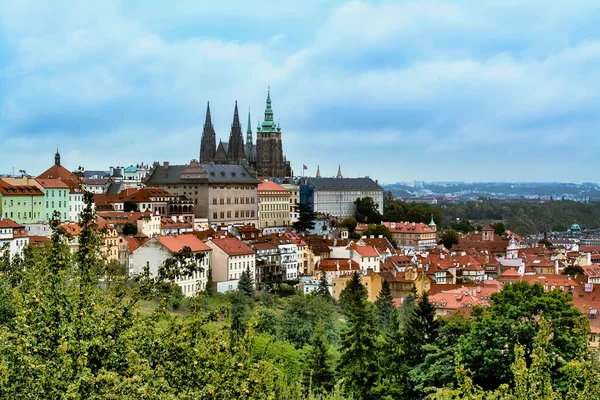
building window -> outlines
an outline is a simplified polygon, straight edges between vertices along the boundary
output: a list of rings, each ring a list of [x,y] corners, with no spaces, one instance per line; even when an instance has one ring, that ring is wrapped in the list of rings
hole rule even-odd
[[[217,219],[218,218],[218,214],[216,213],[217,212],[213,213],[213,219]]]
[[[223,219],[224,219],[224,214],[225,216],[224,212],[220,212],[220,218]]]
[[[227,217],[228,219],[231,218],[231,211],[227,211]]]

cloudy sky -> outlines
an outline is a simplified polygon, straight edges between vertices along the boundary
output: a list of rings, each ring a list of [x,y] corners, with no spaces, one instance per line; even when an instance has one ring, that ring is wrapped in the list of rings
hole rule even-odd
[[[247,1],[67,1],[0,1],[0,174],[23,169],[34,175],[50,166],[58,143],[65,167],[95,169],[153,161],[184,163],[197,157],[207,100],[210,104],[218,137],[227,140],[236,99],[244,117],[250,107],[254,126],[262,116],[268,85],[271,89],[275,118],[281,121],[285,153],[298,174],[305,163],[312,175],[320,164],[323,175],[334,175],[340,163],[345,176],[370,176],[386,183],[406,180],[539,181],[598,182],[600,143],[600,8],[597,1],[383,1],[355,2],[311,0],[288,2],[279,0]]]

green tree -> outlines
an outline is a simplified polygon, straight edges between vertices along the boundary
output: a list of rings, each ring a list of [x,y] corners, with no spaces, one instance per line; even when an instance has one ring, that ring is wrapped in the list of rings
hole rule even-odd
[[[459,243],[459,237],[458,232],[452,229],[448,229],[443,232],[440,238],[440,244],[442,244],[446,249],[450,249],[455,245]]]
[[[362,284],[359,276],[355,271],[341,295],[343,309],[348,321],[348,327],[342,336],[341,347],[340,373],[344,378],[345,387],[350,394],[360,399],[373,399],[378,398],[375,392],[378,375],[378,369],[375,355],[377,348],[375,339],[376,335],[372,303],[368,302],[366,289]]]
[[[321,323],[325,326],[329,342],[334,343],[338,341],[337,332],[335,326],[335,308],[331,301],[322,297],[310,295],[306,296],[302,295],[295,295],[289,299],[288,304],[280,315],[278,331],[278,336],[286,340],[300,348],[307,344],[312,336],[317,325]]]
[[[215,284],[212,277],[212,268],[209,266],[207,270],[207,280],[204,292],[207,296],[213,296],[215,293]]]
[[[320,277],[319,284],[316,290],[315,291],[315,295],[318,296],[322,297],[329,300],[333,300],[331,294],[329,290],[329,284],[326,272],[323,270]]]
[[[563,269],[562,274],[565,275],[575,276],[576,275],[583,275],[584,271],[582,267],[578,265],[568,265]]]
[[[390,286],[387,280],[383,279],[382,283],[382,287],[374,304],[375,306],[375,318],[378,329],[382,332],[388,332],[392,327],[392,316],[395,308],[391,291]]]
[[[136,235],[138,231],[137,227],[135,224],[128,222],[124,224],[123,229],[123,234],[129,236]]]
[[[139,212],[138,205],[136,202],[129,201],[125,201],[123,204],[123,208],[124,212]],[[141,210],[144,211],[146,210]]]
[[[298,214],[298,221],[293,223],[293,229],[300,233],[306,232],[312,230],[315,226],[314,222],[315,218],[315,215],[312,208],[310,204],[300,203],[298,209],[299,213]]]
[[[242,272],[240,278],[238,282],[238,290],[240,291],[246,296],[251,298],[254,297],[254,284],[251,272],[248,266],[245,271]]]
[[[315,329],[314,333],[311,340],[311,349],[307,354],[307,358],[305,362],[305,380],[309,381],[313,389],[321,390],[327,392],[332,390],[335,382],[334,375],[334,370],[330,361],[329,348],[325,333],[325,326],[320,322]]]
[[[367,229],[364,233],[365,236],[372,236],[377,237],[382,236],[386,238],[392,245],[394,244],[393,237],[389,229],[384,225],[380,225],[370,224],[372,225],[368,225]]]
[[[494,230],[494,234],[498,236],[502,236],[504,235],[506,231],[506,227],[505,226],[502,222],[497,222],[499,223],[494,223],[490,225]]]
[[[347,228],[349,232],[349,233],[353,233],[358,223],[355,217],[349,217],[345,219],[344,219],[342,223],[342,226]]]
[[[581,328],[581,322],[586,320],[580,311],[572,307],[570,295],[557,290],[546,293],[540,284],[530,285],[525,281],[505,286],[502,291],[491,295],[491,304],[486,312],[476,318],[468,335],[460,340],[460,352],[465,366],[474,372],[473,378],[476,383],[487,389],[495,388],[502,384],[510,384],[512,380],[510,366],[515,360],[514,345],[523,346],[526,354],[532,354],[533,345],[540,328],[537,322],[542,315],[552,329],[552,336],[549,347],[550,352],[557,355],[555,364],[551,368],[552,377],[556,385],[563,388],[567,384],[565,376],[561,369],[568,360],[574,359],[587,349],[586,331]]]
[[[356,207],[355,216],[356,220],[360,223],[380,224],[382,220],[382,216],[379,210],[378,211],[378,206],[371,197],[366,197],[362,198],[359,198],[354,201]]]

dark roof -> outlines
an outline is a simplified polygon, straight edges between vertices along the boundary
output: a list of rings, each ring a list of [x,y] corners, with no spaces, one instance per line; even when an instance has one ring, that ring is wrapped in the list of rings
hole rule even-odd
[[[109,175],[109,173],[105,171],[95,170],[85,170],[83,173],[84,178],[101,178],[108,177]]]
[[[192,181],[197,182],[222,183],[248,183],[257,184],[261,182],[256,178],[242,165],[228,164],[219,164],[207,163],[201,165],[207,174],[207,178],[181,179],[180,175],[188,165],[170,165],[165,170],[164,166],[157,166],[145,183],[151,185],[173,184]]]
[[[316,189],[356,190],[373,190],[384,191],[375,181],[370,178],[365,177],[363,178],[320,178],[312,177],[307,179],[309,183],[315,186]]]
[[[260,180],[255,177],[242,165],[228,164],[202,164],[203,169],[208,173],[208,180],[212,183],[225,183],[229,182],[234,183],[252,183],[259,184]]]
[[[118,194],[122,192],[123,188],[123,183],[121,182],[111,182],[108,187],[106,194]]]
[[[107,178],[84,178],[83,180],[84,184],[89,185],[105,185],[110,180]]]

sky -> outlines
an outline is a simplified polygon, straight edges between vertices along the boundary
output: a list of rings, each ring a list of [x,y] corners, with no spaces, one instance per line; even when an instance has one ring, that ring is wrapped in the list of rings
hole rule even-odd
[[[66,168],[107,169],[111,166],[168,161],[180,165],[197,158],[208,100],[218,139],[227,140],[237,99],[245,133],[248,109],[251,113],[253,131],[263,116],[267,91],[270,86],[274,116],[281,123],[284,152],[298,176],[306,164],[305,175],[315,175],[318,164],[323,176],[335,176],[339,164],[345,177],[369,176],[381,183],[416,180],[435,181],[532,181],[599,182],[600,120],[600,5],[597,1],[355,1],[311,0],[215,1],[105,0],[99,1],[25,0],[0,2],[0,174],[23,170],[34,176],[52,165],[57,144]]]

